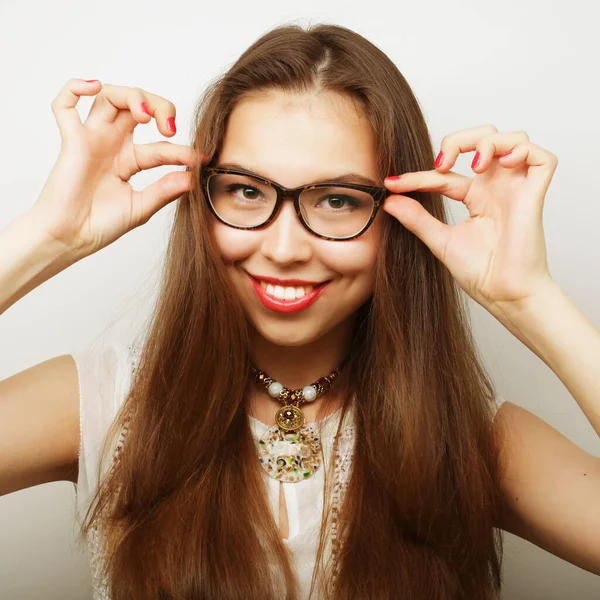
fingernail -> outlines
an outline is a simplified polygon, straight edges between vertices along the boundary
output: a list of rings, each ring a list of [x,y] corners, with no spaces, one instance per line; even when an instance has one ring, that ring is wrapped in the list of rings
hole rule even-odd
[[[481,158],[479,152],[476,152],[472,163],[471,168],[475,168],[479,165],[480,159]]]
[[[94,79],[90,80],[84,80],[89,83],[98,81],[97,79]]]
[[[500,156],[500,158],[506,157],[507,156],[511,154],[512,154],[512,150]]]
[[[444,154],[443,151],[440,151],[436,159],[435,164],[435,168],[439,168],[443,162],[444,158]]]
[[[171,117],[167,119],[167,123],[168,127],[172,132],[176,132],[175,118],[173,117]]]
[[[397,180],[401,178],[401,175],[392,175],[394,176],[390,176],[386,177],[386,180]]]
[[[145,102],[142,102],[141,104],[141,108],[143,112],[149,115],[151,115],[150,111],[149,111],[147,106]]]

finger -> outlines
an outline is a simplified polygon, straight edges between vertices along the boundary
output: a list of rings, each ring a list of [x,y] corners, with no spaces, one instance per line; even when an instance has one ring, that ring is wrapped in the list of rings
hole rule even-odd
[[[131,165],[130,170],[118,174],[124,180],[128,180],[135,174],[143,170],[149,169],[165,165],[183,165],[192,168],[197,167],[203,158],[189,146],[177,144],[165,141],[134,145],[135,164]]]
[[[118,110],[116,114],[112,120],[115,125],[122,127],[125,131],[133,132],[137,124],[148,124],[152,119],[152,114],[145,96],[140,88],[128,88],[126,94],[127,108]],[[107,97],[110,103],[110,97]]]
[[[394,217],[407,229],[413,233],[427,245],[432,252],[439,260],[443,260],[444,253],[453,227],[443,223],[431,215],[418,201],[406,196],[390,195],[385,201],[383,205],[384,210]]]
[[[121,109],[128,109],[127,100],[127,90],[130,88],[108,84],[104,84],[101,92],[96,97],[88,114],[85,124],[94,127],[113,122]]]
[[[190,146],[163,141],[149,144],[136,145],[135,147],[138,163],[142,169],[148,169],[163,165],[183,165],[191,167],[195,167],[199,165],[201,158]]]
[[[104,124],[116,121],[132,132],[137,123],[148,123],[153,116],[156,120],[158,131],[168,137],[172,137],[176,132],[175,123],[176,109],[173,103],[161,97],[147,92],[139,88],[120,86],[105,84],[102,93],[97,96],[85,124],[91,128],[101,128]]]
[[[536,144],[528,142],[519,144],[513,148],[511,152],[506,156],[500,159],[500,163],[503,167],[510,168],[514,168],[523,165],[527,165],[526,184],[529,193],[522,194],[525,198],[529,197],[535,205],[538,217],[541,217],[545,195],[558,165],[558,160],[557,156]]]
[[[141,90],[146,100],[149,109],[152,116],[156,119],[159,130],[162,134],[170,137],[176,133],[176,109],[175,104],[167,99],[144,90]]]
[[[517,144],[500,159],[500,164],[506,168],[514,168],[524,164],[528,166],[527,179],[543,185],[548,185],[558,164],[558,160],[557,156],[536,144],[528,142]]]
[[[73,78],[66,83],[51,104],[51,108],[56,120],[63,142],[70,136],[78,132],[82,125],[76,106],[81,96],[89,96],[96,95],[103,85],[97,80],[89,81]]]
[[[130,93],[127,95],[131,113],[124,110],[120,111],[114,122],[124,121],[127,127],[127,118],[134,118],[136,122],[129,125],[132,132],[137,123],[147,123],[154,117],[157,127],[160,133],[168,137],[174,136],[176,132],[175,118],[176,116],[176,108],[173,103],[159,96],[150,93],[139,88],[130,88]]]
[[[474,172],[478,173],[482,173],[486,171],[492,163],[493,159],[497,156],[499,157],[507,153],[519,143],[530,141],[527,133],[523,131],[514,132],[497,133],[485,136],[476,142],[475,149],[477,153],[471,166]]]
[[[404,173],[400,178],[394,179],[386,178],[384,182],[385,187],[395,194],[401,194],[412,191],[433,191],[438,192],[454,200],[463,202],[467,194],[472,183],[473,179],[453,172],[445,173],[441,173],[435,169],[431,171],[427,171]]]
[[[478,140],[490,134],[497,133],[497,128],[493,125],[489,124],[461,130],[445,136],[442,140],[440,146],[440,151],[434,167],[441,172],[447,172],[455,164],[456,160],[461,153],[468,152],[474,150]]]
[[[165,175],[142,191],[134,191],[134,215],[133,219],[137,226],[145,223],[159,210],[191,189],[195,175],[195,171],[175,171]]]

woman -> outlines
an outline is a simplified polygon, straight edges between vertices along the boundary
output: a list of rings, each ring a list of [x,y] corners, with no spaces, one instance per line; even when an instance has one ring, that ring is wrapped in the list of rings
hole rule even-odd
[[[63,429],[43,467],[35,461],[46,443],[3,419],[2,439],[23,462],[3,468],[1,493],[60,478],[76,482],[79,508],[89,507],[82,530],[89,543],[96,597],[127,598],[368,598],[496,598],[501,587],[501,528],[519,535],[590,571],[600,574],[599,513],[600,463],[527,411],[507,401],[495,419],[498,399],[476,352],[458,286],[489,311],[558,374],[600,434],[600,390],[588,357],[600,351],[600,335],[560,290],[549,274],[542,228],[542,203],[557,164],[556,156],[532,143],[525,132],[500,133],[490,124],[447,135],[434,166],[428,131],[414,94],[390,59],[358,34],[340,27],[320,25],[305,29],[283,26],[262,37],[207,91],[198,107],[193,147],[164,143],[133,145],[133,128],[154,118],[165,137],[175,132],[175,108],[170,101],[142,90],[72,79],[52,104],[64,145],[37,204],[2,233],[0,247],[13,262],[2,267],[2,311],[57,272],[113,242],[174,200],[178,201],[159,302],[143,343],[130,349],[59,357],[0,383],[4,405],[36,415],[36,388],[50,396]],[[138,193],[126,182],[138,171],[166,164],[187,165]],[[448,226],[441,193],[466,205],[471,217],[454,227]],[[459,153],[477,150],[471,179],[451,172]],[[83,126],[75,107],[81,95],[97,96]]]

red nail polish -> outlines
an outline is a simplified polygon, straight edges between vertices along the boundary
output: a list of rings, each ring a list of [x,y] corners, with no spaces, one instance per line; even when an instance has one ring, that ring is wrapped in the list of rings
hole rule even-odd
[[[435,164],[435,168],[439,168],[443,162],[444,158],[444,154],[443,151],[440,151],[436,159]]]
[[[151,114],[145,102],[142,102],[141,104],[141,108],[143,112],[149,115],[151,115]]]
[[[480,161],[480,153],[478,152],[476,152],[475,156],[472,163],[471,168],[475,168],[479,165]]]
[[[386,180],[397,180],[401,178],[401,175],[392,175],[394,176],[390,176],[386,177]]]
[[[511,153],[512,155],[512,150],[500,156],[500,158],[503,158],[510,155]]]
[[[92,79],[94,80],[84,80],[89,83],[99,81],[96,79]]]
[[[173,117],[171,117],[167,119],[167,124],[169,128],[172,132],[176,132],[175,118]]]

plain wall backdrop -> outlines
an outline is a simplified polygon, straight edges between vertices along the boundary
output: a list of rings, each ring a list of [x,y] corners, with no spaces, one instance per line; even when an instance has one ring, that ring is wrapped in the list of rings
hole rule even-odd
[[[590,0],[471,2],[465,0],[416,2],[371,0],[367,2],[329,1],[187,2],[53,0],[0,2],[0,133],[0,229],[33,205],[60,151],[60,137],[49,105],[68,79],[75,77],[143,88],[172,100],[177,108],[177,143],[190,143],[190,118],[198,96],[212,78],[229,66],[254,40],[277,24],[329,22],[351,27],[385,51],[398,66],[414,90],[427,119],[436,153],[443,136],[456,130],[492,122],[500,131],[526,130],[532,141],[558,155],[559,165],[545,200],[544,224],[550,273],[595,325],[600,327],[600,244],[599,115],[598,111],[600,40],[596,30],[600,9]],[[156,295],[157,278],[172,217],[173,203],[154,216],[147,224],[45,283],[0,316],[0,380],[55,355],[73,352],[108,338],[130,340],[143,326]],[[92,597],[87,564],[75,543],[73,486],[65,481],[34,487],[0,498],[0,600],[72,600]],[[600,442],[573,398],[550,369],[477,304],[470,301],[475,336],[500,396],[531,410],[589,453],[600,456]],[[510,534],[505,534],[504,600],[537,599],[599,599],[600,579]],[[136,129],[136,143],[163,140],[153,121]],[[164,167],[133,177],[134,188],[143,188],[171,169]],[[454,170],[471,176],[472,153],[461,156]],[[468,215],[463,206],[448,200],[456,223]],[[84,118],[93,100],[81,99],[79,112]]]

